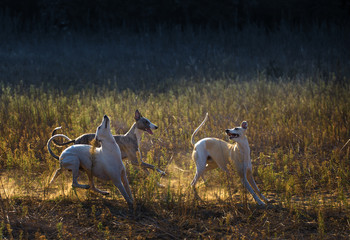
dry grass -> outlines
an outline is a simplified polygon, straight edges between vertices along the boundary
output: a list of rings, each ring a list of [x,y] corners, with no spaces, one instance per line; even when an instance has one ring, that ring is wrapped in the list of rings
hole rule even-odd
[[[344,147],[349,135],[349,85],[329,82],[271,82],[260,78],[250,82],[232,82],[224,81],[205,84],[201,86],[177,87],[166,93],[153,94],[101,89],[66,94],[34,88],[27,92],[18,91],[14,89],[3,89],[2,101],[7,103],[1,109],[2,114],[1,145],[1,167],[2,227],[1,236],[8,238],[30,238],[42,236],[63,239],[87,237],[94,238],[213,238],[345,238],[349,237],[349,185],[350,170],[348,162],[350,151],[349,145]],[[125,202],[110,183],[97,182],[99,186],[112,192],[109,197],[102,197],[83,190],[70,189],[71,173],[62,174],[53,186],[48,187],[48,181],[58,163],[50,157],[45,148],[45,144],[53,128],[61,124],[67,136],[76,137],[82,133],[94,131],[101,116],[106,113],[111,116],[114,133],[125,133],[133,122],[134,106],[160,127],[153,136],[145,135],[142,144],[142,150],[145,161],[152,163],[167,171],[168,176],[161,178],[156,173],[146,177],[143,172],[128,165],[128,175],[136,203],[133,214],[127,211]],[[195,170],[191,155],[190,135],[203,118],[206,111],[210,113],[210,119],[199,133],[197,137],[213,136],[226,139],[223,129],[237,125],[244,119],[249,122],[248,136],[251,145],[254,174],[259,186],[267,196],[275,201],[266,209],[259,209],[248,194],[242,190],[239,180],[234,174],[231,179],[224,178],[219,170],[207,174],[208,184],[199,186],[199,192],[205,203],[195,201],[189,186]],[[158,188],[155,181],[160,181],[166,188]],[[88,181],[83,177],[82,182]]]
[[[297,34],[283,29],[278,33],[267,34],[253,25],[251,29],[229,34],[219,33],[218,38],[207,32],[173,32],[128,36],[116,40],[106,39],[99,44],[100,38],[90,38],[85,41],[71,37],[43,42],[37,39],[2,44],[0,57],[2,77],[0,101],[0,239],[126,239],[142,239],[151,238],[174,239],[244,238],[253,239],[350,239],[350,163],[350,144],[346,144],[350,137],[350,95],[348,53],[344,47],[348,34],[337,28]],[[135,201],[134,212],[126,211],[127,205],[112,183],[97,182],[97,186],[112,193],[106,197],[70,187],[71,175],[68,171],[61,175],[51,187],[47,183],[59,163],[48,154],[46,143],[54,127],[63,126],[62,131],[71,138],[94,131],[104,113],[110,116],[114,135],[124,133],[131,127],[136,108],[160,128],[151,135],[144,134],[141,149],[144,160],[166,170],[168,176],[160,177],[156,172],[146,177],[144,172],[127,164],[128,175]],[[207,184],[198,184],[198,191],[204,202],[196,201],[189,186],[196,170],[191,155],[190,136],[207,111],[210,115],[209,120],[197,135],[196,139],[209,136],[228,140],[223,130],[238,125],[243,119],[249,122],[248,137],[251,148],[254,176],[259,187],[268,198],[275,201],[265,209],[258,208],[250,195],[243,190],[236,174],[227,180],[218,169],[206,174]],[[166,188],[158,188],[156,181],[161,182]],[[87,182],[86,176],[82,175],[80,181]],[[48,79],[51,83],[37,84]],[[63,149],[55,148],[58,154]]]

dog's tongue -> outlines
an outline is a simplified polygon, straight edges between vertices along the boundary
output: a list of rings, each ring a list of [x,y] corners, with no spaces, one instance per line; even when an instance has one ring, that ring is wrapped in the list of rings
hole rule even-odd
[[[153,135],[153,133],[151,129],[149,128],[146,129],[146,130],[149,134]]]

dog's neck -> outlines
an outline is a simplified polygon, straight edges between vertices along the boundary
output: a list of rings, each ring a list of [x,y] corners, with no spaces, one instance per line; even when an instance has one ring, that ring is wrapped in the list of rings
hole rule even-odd
[[[250,149],[248,141],[248,140],[245,136],[245,138],[241,140],[236,142],[236,145],[238,149],[241,153],[243,158],[243,160],[249,159],[250,157]]]
[[[134,131],[137,141],[139,147],[141,141],[143,130],[141,130],[135,127],[135,129]]]
[[[143,130],[138,129],[136,126],[136,122],[135,122],[130,129],[125,135],[126,136],[130,137],[137,141],[138,146],[139,146],[141,141]]]
[[[101,147],[102,151],[105,150],[107,150],[111,152],[112,153],[116,151],[116,147],[118,147],[119,149],[119,147],[114,139],[113,135],[111,134],[109,139],[105,139],[101,140]]]

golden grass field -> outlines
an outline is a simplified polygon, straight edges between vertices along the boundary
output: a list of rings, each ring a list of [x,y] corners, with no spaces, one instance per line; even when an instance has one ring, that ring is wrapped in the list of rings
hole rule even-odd
[[[349,46],[350,32],[347,25],[316,22],[309,25],[290,25],[283,21],[271,30],[259,24],[247,23],[243,28],[213,29],[198,26],[174,27],[160,26],[153,30],[145,29],[135,33],[127,27],[118,29],[105,26],[95,32],[80,30],[45,31],[45,22],[24,30],[18,21],[0,13],[0,98],[0,239],[350,239],[350,89]],[[141,144],[143,160],[165,170],[167,175],[163,177],[156,173],[147,174],[125,161],[128,177],[135,202],[133,211],[127,210],[127,204],[111,183],[96,181],[98,187],[112,193],[108,196],[101,196],[87,190],[71,189],[71,173],[66,171],[49,187],[49,180],[59,164],[47,151],[46,144],[54,127],[62,126],[61,132],[72,138],[95,131],[105,113],[110,117],[113,134],[125,134],[133,123],[136,109],[158,126],[153,135],[144,134]],[[244,120],[248,121],[247,136],[250,144],[254,178],[265,196],[273,201],[265,208],[260,208],[243,188],[238,177],[234,172],[228,176],[218,169],[205,173],[206,183],[199,181],[197,190],[203,201],[196,200],[190,186],[195,173],[195,166],[192,160],[191,134],[202,121],[208,111],[209,119],[196,136],[196,141],[204,137],[216,137],[229,142],[224,130],[238,125]],[[82,173],[79,181],[86,185],[87,177]],[[53,147],[54,153],[59,154],[64,149]],[[157,181],[166,186],[159,188]]]
[[[0,195],[0,239],[210,239],[350,239],[350,143],[346,144],[350,137],[350,85],[345,82],[306,79],[297,81],[268,80],[262,73],[249,81],[223,80],[175,86],[163,92],[122,90],[94,85],[88,89],[63,91],[31,86],[27,89],[13,87],[3,84],[1,88],[0,122]],[[104,114],[110,115],[114,134],[124,134],[133,123],[133,117],[136,109],[158,126],[153,135],[144,134],[141,149],[144,161],[154,164],[168,173],[164,178],[155,173],[148,176],[126,162],[130,184],[135,201],[133,213],[127,210],[127,204],[112,184],[97,181],[97,186],[112,193],[106,197],[84,190],[71,188],[71,175],[68,171],[61,175],[52,186],[48,185],[50,177],[58,166],[58,162],[50,156],[46,148],[46,143],[55,127],[62,126],[62,132],[72,138],[88,132],[94,132]],[[228,178],[219,169],[206,173],[207,183],[199,182],[198,191],[204,202],[196,200],[189,186],[195,172],[195,166],[191,159],[192,148],[190,142],[191,134],[203,119],[207,111],[210,118],[197,135],[196,140],[205,137],[216,137],[229,141],[223,130],[239,125],[243,120],[248,120],[249,126],[247,134],[251,149],[251,155],[255,180],[265,196],[274,201],[265,208],[259,208],[249,194],[243,190],[238,176],[234,174]],[[87,182],[87,178],[82,174],[80,181]],[[165,187],[158,187],[156,181],[161,182]],[[55,153],[60,153],[62,149],[54,148]]]

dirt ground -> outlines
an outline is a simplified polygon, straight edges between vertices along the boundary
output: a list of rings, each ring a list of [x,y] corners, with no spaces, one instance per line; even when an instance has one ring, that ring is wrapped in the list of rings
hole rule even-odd
[[[206,203],[180,208],[176,207],[172,209],[158,208],[136,204],[133,211],[128,211],[125,203],[99,198],[80,202],[66,199],[44,201],[36,199],[25,198],[12,201],[11,206],[7,206],[8,211],[3,211],[1,216],[7,219],[2,221],[2,237],[9,239],[130,239],[246,239],[301,239],[318,238],[322,236],[326,239],[346,239],[350,238],[349,221],[349,213],[336,211],[331,209],[324,210],[324,233],[320,233],[320,229],[317,212],[310,210],[303,211],[286,209],[277,204],[264,208],[257,208],[254,203],[246,206],[239,204],[220,204]],[[4,225],[9,219],[10,225]]]
[[[237,189],[229,196],[227,189],[215,185],[215,173],[207,178],[209,184],[198,183],[199,193],[203,201],[194,198],[187,187],[193,176],[193,171],[183,171],[175,166],[171,166],[171,172],[178,171],[176,175],[161,179],[161,183],[170,185],[171,193],[182,190],[171,199],[159,197],[152,201],[146,200],[136,193],[134,208],[130,211],[121,195],[112,193],[108,196],[102,196],[82,189],[72,190],[69,183],[70,179],[70,172],[63,174],[51,188],[43,191],[39,185],[32,182],[25,188],[18,186],[25,186],[25,180],[21,181],[16,172],[2,173],[0,181],[1,206],[0,211],[0,238],[7,239],[350,239],[350,196],[348,192],[344,196],[346,200],[343,205],[334,204],[338,195],[332,193],[318,193],[307,196],[293,196],[289,203],[281,200],[278,193],[270,192],[265,194],[272,202],[265,207],[259,207],[249,195],[243,197]],[[98,186],[113,192],[113,186],[97,181]],[[81,178],[83,183],[88,179]],[[158,196],[167,196],[163,193]]]

